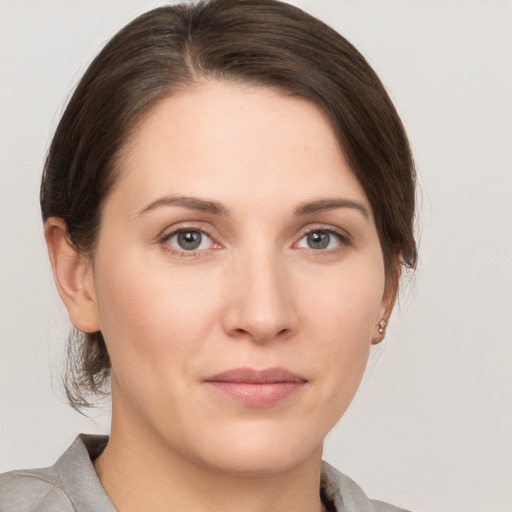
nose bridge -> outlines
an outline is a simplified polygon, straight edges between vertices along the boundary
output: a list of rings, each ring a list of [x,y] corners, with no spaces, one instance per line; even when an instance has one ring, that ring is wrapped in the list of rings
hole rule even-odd
[[[228,329],[232,332],[243,333],[258,341],[264,341],[294,331],[296,324],[296,317],[290,284],[290,278],[285,259],[281,256],[270,246],[263,244],[247,252],[240,253],[233,277],[236,283],[229,314]]]

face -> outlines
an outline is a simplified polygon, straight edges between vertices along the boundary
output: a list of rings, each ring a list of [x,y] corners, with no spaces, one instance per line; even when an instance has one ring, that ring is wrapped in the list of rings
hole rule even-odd
[[[111,358],[114,423],[119,417],[142,438],[150,438],[178,456],[218,470],[259,472],[284,470],[321,454],[322,440],[350,404],[363,374],[371,343],[379,338],[377,325],[389,308],[382,255],[370,205],[344,159],[330,125],[316,107],[302,99],[288,97],[271,90],[211,82],[162,101],[149,114],[128,142],[119,160],[120,178],[103,206],[101,228],[90,271],[91,298]]]

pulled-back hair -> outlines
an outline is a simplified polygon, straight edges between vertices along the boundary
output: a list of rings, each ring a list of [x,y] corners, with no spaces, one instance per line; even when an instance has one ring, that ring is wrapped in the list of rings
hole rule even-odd
[[[141,15],[116,34],[92,62],[73,93],[55,133],[45,164],[40,197],[43,220],[56,216],[65,220],[70,240],[78,251],[92,256],[100,225],[101,205],[116,182],[116,159],[128,137],[148,111],[164,98],[207,80],[233,81],[276,89],[285,94],[305,98],[322,110],[329,120],[350,167],[365,193],[371,206],[383,254],[386,275],[396,274],[395,262],[398,256],[404,266],[415,268],[417,254],[413,231],[415,200],[415,172],[409,144],[400,119],[380,80],[360,53],[344,38],[325,24],[297,8],[274,0],[212,0],[158,8]],[[84,334],[74,329],[69,338],[66,391],[69,402],[77,409],[90,406],[93,395],[103,394],[110,375],[110,359],[101,332]]]

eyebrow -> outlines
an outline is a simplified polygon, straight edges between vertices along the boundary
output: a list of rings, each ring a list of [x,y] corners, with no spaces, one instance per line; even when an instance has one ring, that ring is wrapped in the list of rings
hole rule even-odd
[[[173,195],[160,198],[141,209],[138,214],[143,215],[157,208],[164,206],[178,206],[189,209],[209,213],[215,215],[230,216],[230,211],[221,203],[216,201],[187,196],[175,196]],[[368,210],[363,204],[349,199],[341,198],[329,198],[303,203],[296,208],[294,213],[298,216],[303,216],[329,210],[344,208],[350,208],[359,211],[366,219],[370,218]]]
[[[370,219],[370,215],[368,209],[361,203],[349,199],[341,198],[330,198],[304,203],[296,207],[295,214],[298,216],[308,215],[328,210],[343,208],[347,208],[354,209],[360,212],[366,219]]]
[[[226,216],[230,214],[229,210],[223,205],[217,201],[209,200],[186,196],[167,196],[159,199],[142,208],[138,213],[139,215],[143,215],[161,206],[178,206],[193,210],[210,213],[216,215],[222,215]]]

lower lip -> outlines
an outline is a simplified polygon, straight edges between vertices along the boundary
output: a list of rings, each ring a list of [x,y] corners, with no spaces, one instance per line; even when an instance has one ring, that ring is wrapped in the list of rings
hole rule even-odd
[[[226,396],[249,406],[258,407],[263,407],[275,404],[293,395],[303,388],[306,382],[280,382],[258,383],[232,382],[230,381],[208,381],[207,384],[218,392]]]

